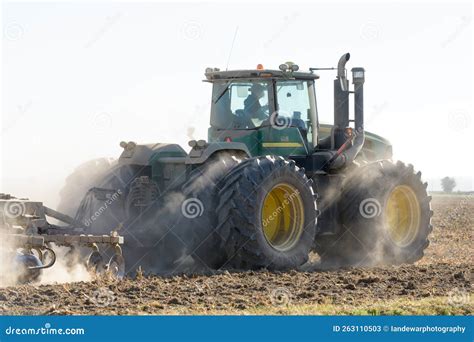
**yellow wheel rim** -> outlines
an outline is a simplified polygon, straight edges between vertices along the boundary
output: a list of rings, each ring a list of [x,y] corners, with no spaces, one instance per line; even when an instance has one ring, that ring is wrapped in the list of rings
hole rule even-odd
[[[275,249],[281,251],[286,251],[292,248],[298,241],[303,231],[304,223],[304,210],[302,198],[298,190],[294,187],[286,183],[280,183],[275,186],[269,191],[265,197],[262,210],[262,226],[264,235],[269,244]]]
[[[389,238],[397,245],[400,247],[405,247],[411,244],[417,236],[420,228],[420,207],[419,202],[415,193],[409,186],[403,185],[397,185],[391,192],[387,200],[384,212],[385,214],[385,226],[387,230]]]

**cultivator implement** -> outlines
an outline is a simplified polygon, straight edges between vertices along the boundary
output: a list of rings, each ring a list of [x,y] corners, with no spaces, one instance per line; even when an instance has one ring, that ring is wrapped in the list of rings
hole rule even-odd
[[[57,249],[61,247],[67,247],[67,252],[64,257],[68,258],[67,263],[77,262],[77,258],[84,258],[84,262],[88,269],[94,272],[107,272],[121,279],[125,273],[125,265],[121,247],[124,242],[123,237],[118,235],[116,231],[111,231],[109,235],[95,235],[87,234],[87,228],[82,224],[69,216],[44,206],[42,202],[32,201],[25,199],[19,199],[6,194],[0,194],[0,249],[4,260],[11,260],[12,271],[16,276],[16,282],[23,283],[36,280],[40,277],[42,269],[50,268],[54,266],[57,260]],[[103,251],[112,249],[113,253],[110,259],[106,263]],[[48,223],[47,217],[54,219],[63,223],[62,225]]]

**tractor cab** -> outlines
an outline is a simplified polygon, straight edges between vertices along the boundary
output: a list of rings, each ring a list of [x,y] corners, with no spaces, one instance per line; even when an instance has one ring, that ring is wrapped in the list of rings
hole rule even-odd
[[[298,67],[292,63],[282,64],[281,70],[267,70],[260,66],[255,70],[221,71],[214,69],[206,69],[207,81],[212,82],[213,86],[209,138],[209,142],[241,142],[245,144],[252,155],[278,154],[283,156],[298,155],[307,155],[311,153],[317,140],[317,114],[314,81],[318,76],[312,73],[297,72]]]
[[[345,66],[350,57],[348,53],[341,56],[337,68],[337,76],[334,82],[334,123],[329,134],[323,138],[318,137],[319,127],[314,82],[320,77],[313,73],[314,68],[307,72],[299,72],[299,67],[290,62],[280,65],[279,70],[269,70],[260,65],[254,70],[221,71],[213,68],[206,69],[206,81],[213,83],[210,127],[208,134],[208,142],[231,142],[243,144],[251,156],[266,155],[277,155],[291,159],[310,172],[337,172],[353,162],[361,150],[365,139],[363,123],[363,86],[365,79],[365,72],[363,68],[352,68],[352,77],[354,90],[350,92]],[[349,119],[349,94],[354,95],[354,119]]]

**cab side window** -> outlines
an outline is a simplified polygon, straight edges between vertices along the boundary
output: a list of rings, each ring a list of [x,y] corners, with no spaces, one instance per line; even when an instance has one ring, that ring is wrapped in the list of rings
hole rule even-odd
[[[311,127],[310,114],[311,108],[308,83],[307,81],[297,80],[299,81],[279,81],[276,83],[277,101],[277,121],[282,122],[287,126],[295,127],[299,128],[304,140],[311,141]]]

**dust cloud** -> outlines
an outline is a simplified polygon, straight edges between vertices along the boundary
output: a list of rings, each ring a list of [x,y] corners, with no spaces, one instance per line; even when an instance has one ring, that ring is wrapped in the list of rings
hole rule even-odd
[[[71,251],[70,248],[62,246],[52,246],[56,254],[56,262],[52,267],[44,270],[39,279],[39,284],[58,284],[83,281],[89,281],[93,279],[93,275],[87,268],[83,256],[78,252]]]
[[[2,243],[0,250],[0,257],[2,261],[0,264],[0,287],[5,287],[25,283],[31,283],[36,285],[47,284],[58,284],[83,281],[89,281],[93,279],[93,275],[88,270],[84,261],[81,257],[79,253],[72,253],[68,247],[60,246],[51,246],[56,254],[56,261],[52,267],[38,271],[27,271],[24,264],[18,260],[18,256],[24,251],[12,241],[9,243]],[[46,253],[45,264],[49,263],[50,257]]]

